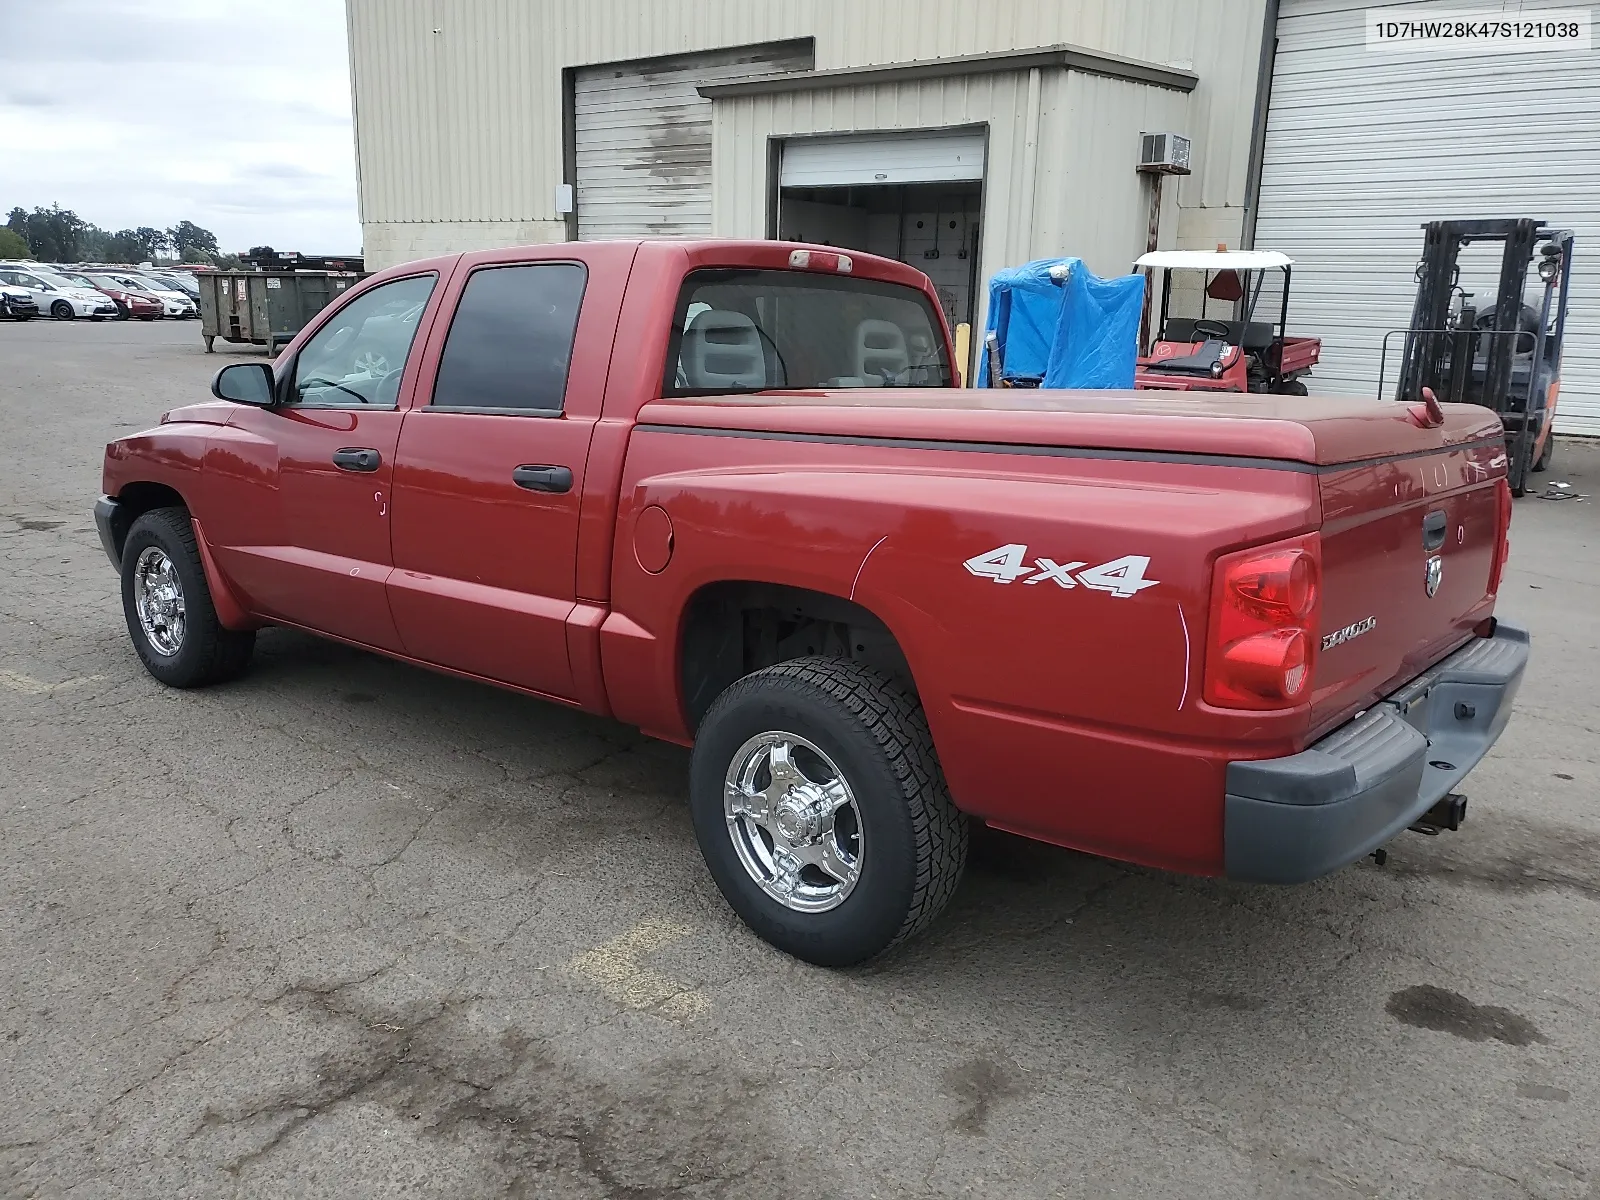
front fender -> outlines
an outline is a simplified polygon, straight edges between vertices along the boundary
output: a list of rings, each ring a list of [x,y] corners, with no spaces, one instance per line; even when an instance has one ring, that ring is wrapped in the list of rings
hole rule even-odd
[[[103,461],[102,490],[106,496],[119,497],[125,488],[134,483],[153,483],[174,489],[192,506],[192,495],[203,462],[207,438],[214,427],[206,424],[179,421],[167,423],[120,438],[107,444]]]

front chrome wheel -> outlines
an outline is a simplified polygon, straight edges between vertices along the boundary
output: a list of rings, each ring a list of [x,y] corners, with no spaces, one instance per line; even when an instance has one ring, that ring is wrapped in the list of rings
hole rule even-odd
[[[134,603],[142,631],[151,649],[164,657],[174,657],[182,649],[186,620],[186,606],[182,586],[175,565],[169,556],[158,546],[146,546],[138,556],[133,570],[133,587]]]
[[[837,908],[850,894],[860,877],[863,852],[863,825],[857,801],[847,781],[832,760],[810,741],[790,733],[770,730],[748,739],[733,757],[724,779],[724,811],[728,832],[741,865],[765,894],[792,911],[815,913]]]

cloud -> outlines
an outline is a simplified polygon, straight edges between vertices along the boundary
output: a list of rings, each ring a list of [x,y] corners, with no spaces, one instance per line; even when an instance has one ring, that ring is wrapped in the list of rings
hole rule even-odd
[[[166,227],[186,218],[214,231],[226,249],[265,243],[310,252],[350,252],[360,244],[342,0],[57,0],[42,4],[0,0],[6,11],[0,47],[0,144],[7,147],[8,169],[0,193],[0,209],[60,203],[108,230],[143,225]]]
[[[327,172],[311,169],[299,164],[287,162],[251,164],[240,173],[247,177],[274,180],[322,180],[330,177]]]

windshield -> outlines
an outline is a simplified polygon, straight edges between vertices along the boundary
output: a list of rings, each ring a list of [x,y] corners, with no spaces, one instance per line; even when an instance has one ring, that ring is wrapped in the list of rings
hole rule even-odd
[[[866,279],[784,270],[720,269],[691,272],[680,291],[663,390],[664,395],[708,395],[771,389],[869,387],[950,387],[951,374],[942,329],[927,298],[916,288]]]
[[[90,276],[89,279],[91,284],[97,288],[108,288],[119,291],[126,290],[119,280],[108,276]]]
[[[154,285],[145,280],[135,277],[116,277],[122,287],[145,292],[154,292]]]
[[[88,277],[74,273],[68,273],[62,272],[62,277],[74,286],[86,288],[93,288],[94,286]]]
[[[55,288],[68,289],[79,286],[71,280],[61,275],[52,272],[34,271],[34,276]]]

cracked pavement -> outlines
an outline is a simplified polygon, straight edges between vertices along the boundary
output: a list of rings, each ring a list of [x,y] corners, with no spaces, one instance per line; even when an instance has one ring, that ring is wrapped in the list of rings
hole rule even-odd
[[[1600,674],[1600,501],[1518,501],[1501,611],[1533,626],[1536,654],[1509,731],[1467,782],[1472,817],[1460,834],[1399,839],[1384,868],[1368,861],[1300,889],[1267,889],[1137,870],[996,834],[979,837],[967,881],[931,933],[865,969],[833,973],[786,960],[747,933],[722,902],[698,858],[685,805],[686,754],[620,726],[281,630],[262,634],[253,670],[238,683],[188,694],[163,690],[138,666],[90,516],[103,442],[204,391],[211,371],[241,351],[204,356],[195,324],[33,323],[0,330],[0,1197],[743,1197],[748,1196],[1589,1197],[1600,1166],[1600,758],[1596,705]],[[1552,476],[1600,492],[1600,451],[1561,444]]]

